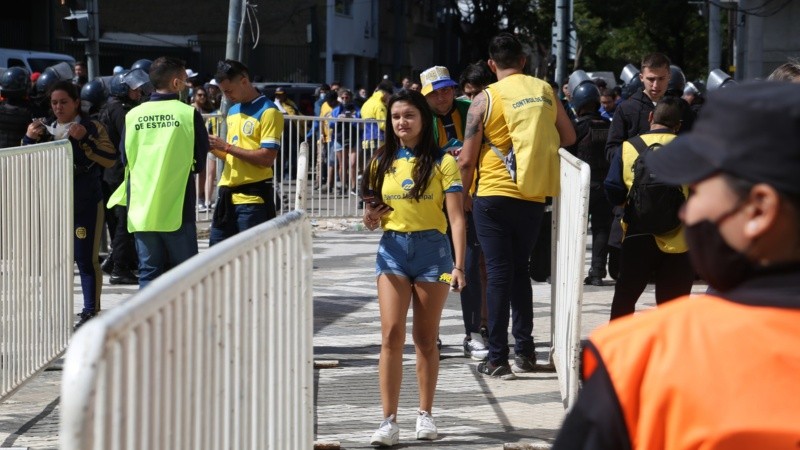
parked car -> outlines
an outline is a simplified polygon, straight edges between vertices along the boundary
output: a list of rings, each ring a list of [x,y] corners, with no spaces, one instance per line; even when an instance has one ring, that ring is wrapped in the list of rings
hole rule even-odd
[[[296,104],[303,115],[314,116],[314,104],[317,99],[314,94],[320,84],[310,83],[274,82],[257,82],[253,85],[271,100],[274,100],[275,92],[276,88],[282,87],[290,99]]]
[[[46,68],[65,61],[74,67],[76,61],[72,56],[64,54],[44,52],[33,51],[18,49],[0,48],[0,68],[19,67],[24,67],[31,72],[41,72]]]

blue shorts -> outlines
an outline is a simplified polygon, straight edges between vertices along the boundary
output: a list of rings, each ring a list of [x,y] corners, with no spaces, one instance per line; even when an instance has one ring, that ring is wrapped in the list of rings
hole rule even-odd
[[[387,274],[399,275],[407,278],[413,282],[434,282],[439,281],[450,284],[450,274],[453,268],[453,262],[449,242],[446,235],[437,230],[426,230],[424,231],[403,233],[392,231],[385,231],[381,238],[376,259],[376,275]]]

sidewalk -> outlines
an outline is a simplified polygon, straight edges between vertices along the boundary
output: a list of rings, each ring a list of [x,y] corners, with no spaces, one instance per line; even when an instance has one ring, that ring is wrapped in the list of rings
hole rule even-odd
[[[374,276],[374,258],[380,233],[376,232],[317,230],[314,239],[314,336],[315,360],[339,360],[338,368],[315,369],[315,441],[338,441],[343,449],[371,448],[369,438],[382,419],[378,383],[377,364],[380,348],[380,326]],[[564,413],[555,372],[521,374],[514,382],[489,379],[475,372],[476,362],[464,357],[462,351],[463,327],[458,294],[450,294],[442,318],[440,337],[443,343],[440,374],[433,413],[440,431],[440,439],[432,442],[413,440],[417,396],[413,348],[409,322],[398,423],[401,430],[401,448],[502,449],[505,443],[547,444],[555,437]],[[31,381],[0,407],[0,448],[17,447],[36,449],[55,449],[58,445],[59,395],[61,372],[58,363]],[[534,282],[534,334],[539,362],[546,361],[549,348],[550,285]],[[607,321],[614,286],[595,287],[587,286],[584,297],[583,335]],[[110,286],[105,276],[102,308],[111,309],[137,290],[135,286]],[[649,286],[640,303],[640,308],[653,306],[653,289]],[[75,284],[76,312],[80,309],[80,286]],[[202,252],[208,241],[201,241]]]

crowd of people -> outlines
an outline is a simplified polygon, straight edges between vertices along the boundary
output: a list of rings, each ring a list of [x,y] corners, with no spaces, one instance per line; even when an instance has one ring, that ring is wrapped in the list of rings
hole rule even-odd
[[[456,81],[445,66],[433,66],[421,72],[418,81],[406,76],[399,88],[386,78],[370,93],[333,83],[320,86],[307,139],[318,140],[323,162],[319,189],[356,194],[363,202],[363,224],[370,230],[382,229],[375,266],[382,339],[378,370],[383,418],[369,443],[388,447],[400,443],[398,415],[407,314],[412,308],[419,402],[414,437],[427,441],[439,437],[433,410],[439,367],[439,323],[448,292],[460,293],[464,328],[463,351],[483,376],[507,381],[536,368],[530,264],[549,198],[558,194],[558,148],[565,148],[591,167],[589,207],[593,252],[585,284],[602,286],[615,279],[609,326],[594,332],[582,352],[582,390],[555,443],[555,448],[691,448],[702,442],[740,446],[738,442],[788,448],[797,442],[798,413],[784,400],[800,393],[794,380],[800,357],[794,346],[798,304],[800,191],[796,175],[800,164],[800,64],[791,61],[777,68],[766,81],[722,85],[712,93],[693,83],[663,53],[646,54],[619,88],[577,70],[560,86],[525,74],[526,55],[518,38],[504,32],[491,40],[486,60],[470,64]],[[281,88],[271,100],[254,86],[249,68],[237,60],[220,60],[212,80],[202,84],[181,59],[141,60],[105,79],[87,80],[85,66],[53,66],[34,77],[21,67],[9,68],[0,79],[0,144],[7,147],[67,138],[74,156],[74,243],[84,302],[76,329],[100,312],[103,269],[111,274],[110,283],[145,285],[197,253],[196,199],[213,212],[210,246],[276,217],[274,177],[286,118],[300,111]],[[635,305],[649,283],[655,283],[657,310],[634,317]],[[751,383],[754,395],[738,395],[753,369],[767,367],[773,387]],[[223,94],[231,105],[226,116],[227,136],[217,136],[217,124],[202,117],[219,109]],[[104,220],[111,238],[111,250],[101,266],[98,256]],[[688,297],[697,278],[709,284],[706,295]],[[373,119],[365,123],[334,122],[328,118]],[[509,327],[514,338],[513,359],[508,344]]]

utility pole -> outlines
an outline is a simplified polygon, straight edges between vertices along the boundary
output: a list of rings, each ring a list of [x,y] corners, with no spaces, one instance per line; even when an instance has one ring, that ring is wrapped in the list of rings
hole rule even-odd
[[[89,41],[86,42],[85,47],[87,62],[88,79],[91,80],[100,76],[99,61],[99,19],[98,0],[91,0],[89,3],[88,15],[89,21]]]
[[[241,61],[241,48],[238,43],[239,28],[241,27],[242,12],[244,11],[243,4],[246,0],[230,0],[229,5],[228,26],[227,30],[226,53],[225,55],[226,59],[231,59]],[[228,99],[223,95],[220,107],[220,112],[223,118],[226,117],[230,105]],[[219,136],[225,139],[227,135],[227,120],[221,120],[219,128]]]
[[[561,84],[567,75],[567,71],[569,48],[569,30],[570,26],[569,21],[570,0],[557,0],[555,13],[556,25],[556,61],[555,82]]]
[[[715,69],[721,68],[722,43],[721,38],[720,9],[719,5],[712,1],[707,1],[709,22],[708,37],[708,68],[709,72]]]

